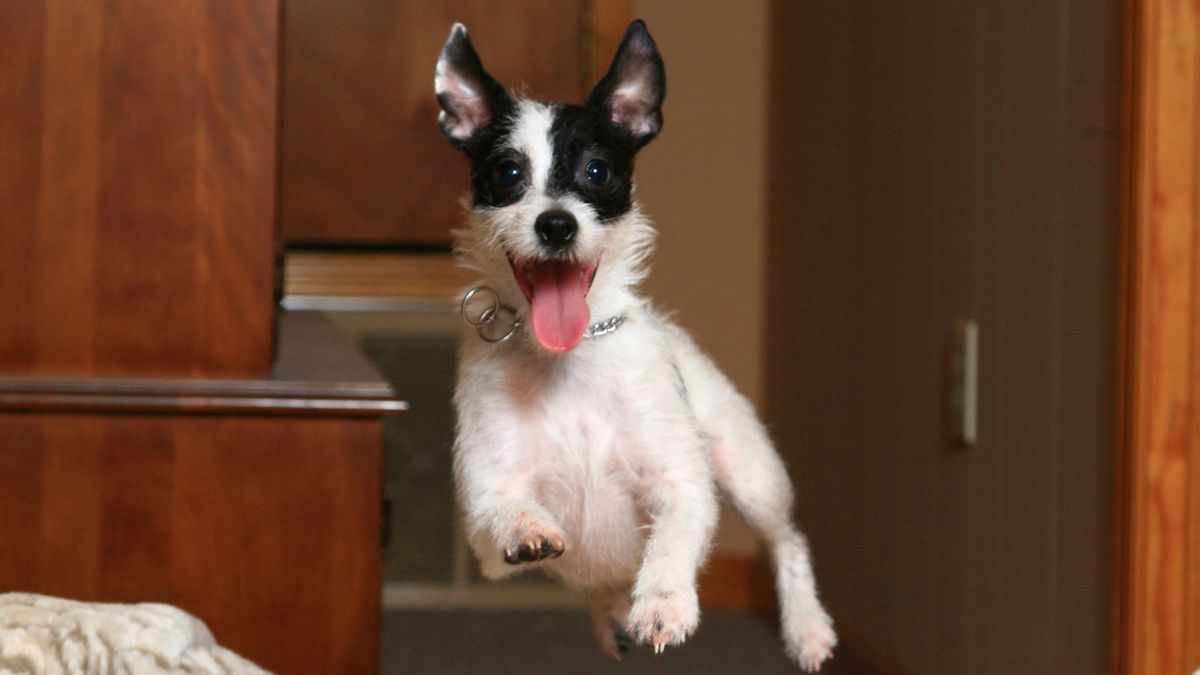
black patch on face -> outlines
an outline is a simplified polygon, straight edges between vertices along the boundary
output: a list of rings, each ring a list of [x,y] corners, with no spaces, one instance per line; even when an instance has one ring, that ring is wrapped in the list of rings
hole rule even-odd
[[[515,109],[510,107],[495,118],[494,123],[471,139],[462,149],[471,161],[471,180],[475,206],[498,208],[519,201],[529,185],[530,168],[528,158],[522,154],[504,146],[503,142],[515,125]],[[500,183],[498,172],[506,161],[514,161],[523,171],[522,178],[509,188]]]
[[[632,177],[637,141],[622,128],[610,123],[605,111],[593,107],[554,104],[554,120],[550,130],[552,162],[547,189],[549,196],[573,194],[594,207],[601,221],[608,221],[626,214],[632,206]],[[519,201],[530,186],[530,169],[528,157],[505,144],[516,125],[516,110],[514,105],[461,148],[471,161],[471,180],[475,207],[499,208]],[[507,161],[513,161],[522,168],[522,179],[509,187],[502,186],[497,171]],[[600,186],[588,180],[587,165],[594,160],[605,162],[607,178]]]
[[[600,219],[606,221],[622,216],[631,209],[633,160],[637,149],[636,140],[623,129],[609,122],[606,112],[596,107],[588,106],[556,106],[554,120],[550,132],[552,145],[553,163],[548,181],[548,190],[551,195],[573,194],[594,207]],[[598,186],[588,179],[587,166],[593,159],[607,163],[607,179]]]

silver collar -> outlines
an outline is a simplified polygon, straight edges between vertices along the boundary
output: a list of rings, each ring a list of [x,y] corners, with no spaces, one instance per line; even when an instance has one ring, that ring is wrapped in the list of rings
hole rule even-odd
[[[524,323],[518,316],[515,308],[502,302],[498,292],[488,286],[477,286],[468,290],[461,301],[460,310],[464,322],[473,328],[481,339],[490,343],[498,343],[506,340],[523,327]],[[623,313],[590,325],[582,336],[586,339],[600,337],[616,331],[627,318]]]

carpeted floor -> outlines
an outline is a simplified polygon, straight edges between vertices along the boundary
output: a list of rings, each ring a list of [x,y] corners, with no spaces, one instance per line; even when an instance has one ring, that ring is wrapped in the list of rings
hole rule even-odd
[[[583,610],[515,610],[493,611],[444,610],[392,610],[385,612],[383,625],[382,666],[384,675],[427,674],[518,674],[523,675],[584,673],[630,675],[650,673],[795,675],[804,672],[787,660],[772,626],[749,614],[727,611],[707,611],[698,632],[684,646],[656,656],[648,648],[635,648],[618,663],[601,654],[592,639],[589,619]],[[874,671],[841,649],[821,672],[836,675],[873,675]]]

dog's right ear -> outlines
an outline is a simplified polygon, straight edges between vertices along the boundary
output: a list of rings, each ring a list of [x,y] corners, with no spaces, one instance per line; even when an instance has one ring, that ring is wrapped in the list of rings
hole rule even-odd
[[[454,25],[437,63],[435,79],[435,92],[442,111],[439,116],[439,125],[453,147],[463,149],[482,131],[489,127],[512,103],[505,89],[484,70],[481,61],[470,40],[465,26],[460,23]]]
[[[586,105],[604,110],[611,122],[630,136],[638,149],[658,135],[662,125],[662,106],[666,91],[665,73],[662,58],[644,22],[635,19],[628,27],[608,72],[593,89],[588,98]]]

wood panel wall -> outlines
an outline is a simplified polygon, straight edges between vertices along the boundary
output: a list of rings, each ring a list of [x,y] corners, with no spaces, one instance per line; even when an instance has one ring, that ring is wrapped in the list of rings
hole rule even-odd
[[[1120,195],[1121,7],[1120,1],[965,3],[937,0],[917,3],[774,3],[773,8],[766,414],[798,482],[798,521],[811,537],[818,581],[836,622],[868,642],[879,659],[918,673],[1100,673],[1109,666],[1118,220]],[[979,443],[969,449],[952,443],[947,432],[947,349],[956,318],[980,322]]]
[[[277,101],[278,0],[232,2],[109,0],[85,3],[49,0],[0,5],[0,128],[0,306],[0,373],[111,375],[265,375],[270,365],[273,317]]]
[[[1121,536],[1118,554],[1120,598],[1116,626],[1115,670],[1129,674],[1190,673],[1200,668],[1200,363],[1200,150],[1200,11],[1194,3],[1136,0],[1129,3],[1127,33],[1129,54],[1128,207],[1124,257],[1125,261],[1123,372],[1125,387],[1119,510]]]
[[[285,29],[281,204],[282,236],[295,245],[332,245],[449,246],[450,230],[461,225],[464,215],[458,199],[468,190],[468,162],[446,144],[436,122],[439,109],[433,94],[433,76],[438,55],[454,22],[465,23],[488,71],[503,84],[539,97],[578,103],[584,95],[583,78],[591,75],[592,61],[585,56],[588,1],[530,0],[505,3],[501,12],[496,4],[477,0],[429,3],[386,0],[293,0],[285,6]],[[623,3],[598,14],[601,27],[611,29]],[[616,48],[607,32],[600,39],[605,47]]]

